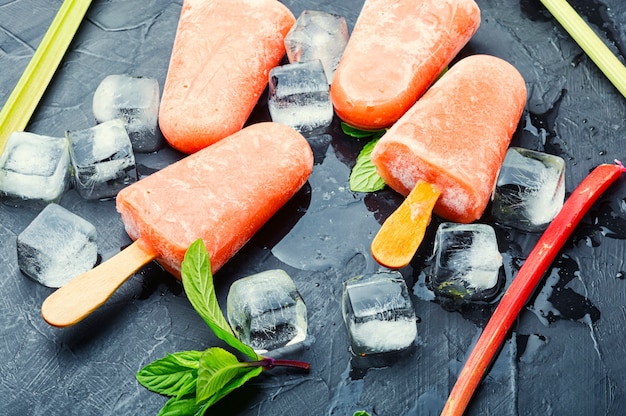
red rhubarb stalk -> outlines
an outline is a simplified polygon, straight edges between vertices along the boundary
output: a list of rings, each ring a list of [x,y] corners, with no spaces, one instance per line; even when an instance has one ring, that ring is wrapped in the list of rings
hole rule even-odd
[[[512,324],[532,294],[556,256],[579,222],[592,205],[607,188],[621,176],[626,168],[617,160],[615,165],[605,164],[598,166],[583,180],[566,201],[559,213],[553,220],[530,253],[498,305],[469,356],[450,394],[441,414],[447,416],[463,414],[474,392],[499,349]]]

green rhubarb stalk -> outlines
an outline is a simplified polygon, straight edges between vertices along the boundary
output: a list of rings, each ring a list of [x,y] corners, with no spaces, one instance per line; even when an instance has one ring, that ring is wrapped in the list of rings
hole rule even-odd
[[[540,0],[543,4],[577,43],[599,68],[624,97],[626,97],[626,68],[589,26],[565,0]]]
[[[86,12],[92,0],[64,0],[64,1],[21,77],[4,106],[0,112],[0,152],[1,154],[11,133],[24,130],[63,57]]]

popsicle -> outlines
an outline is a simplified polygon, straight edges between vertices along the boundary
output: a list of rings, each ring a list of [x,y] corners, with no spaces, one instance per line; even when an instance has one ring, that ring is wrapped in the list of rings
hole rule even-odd
[[[391,127],[374,147],[371,158],[379,174],[390,187],[404,195],[409,195],[420,180],[432,185],[441,192],[433,208],[434,213],[447,220],[462,223],[470,223],[481,217],[489,201],[501,165],[507,149],[521,117],[526,101],[526,88],[524,79],[514,66],[499,58],[486,55],[475,55],[460,60],[417,101],[414,106]],[[375,258],[379,257],[384,261],[386,253],[373,253]],[[379,234],[385,229],[385,222]]]
[[[269,70],[277,65],[285,54],[284,37],[295,22],[295,17],[286,6],[275,0],[184,0],[161,101],[159,119],[160,130],[171,146],[185,153],[192,153],[212,144],[242,128],[267,85]]]
[[[216,272],[258,231],[261,226],[301,188],[311,174],[313,163],[312,149],[302,135],[291,128],[277,123],[266,122],[252,125],[129,186],[118,194],[116,203],[127,232],[135,242],[116,256],[88,272],[77,277],[48,297],[42,306],[42,315],[49,324],[60,327],[75,324],[105,302],[118,287],[134,272],[154,258],[167,270],[179,278],[181,264],[188,246],[198,238],[202,238],[211,257],[212,272]]]
[[[366,0],[333,78],[330,91],[336,114],[345,122],[355,127],[366,130],[376,130],[388,127],[400,118],[427,89],[475,33],[480,23],[480,11],[474,0]]]

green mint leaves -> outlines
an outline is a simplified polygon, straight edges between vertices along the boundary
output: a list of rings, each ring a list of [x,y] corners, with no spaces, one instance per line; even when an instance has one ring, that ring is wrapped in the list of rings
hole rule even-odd
[[[154,392],[168,396],[179,398],[194,391],[196,387],[196,382],[200,358],[203,352],[195,351],[185,351],[173,354],[169,354],[165,357],[154,362],[145,367],[137,373],[137,378],[144,387]]]
[[[181,271],[183,286],[189,300],[196,311],[219,338],[231,347],[252,360],[242,362],[232,353],[222,348],[212,347],[204,351],[186,351],[170,354],[147,365],[136,374],[137,381],[150,391],[171,397],[159,412],[159,416],[181,416],[204,415],[210,406],[263,371],[279,365],[289,366],[308,370],[308,363],[288,360],[278,360],[260,356],[250,347],[237,339],[221,311],[215,294],[209,256],[201,239],[191,244],[185,255]]]
[[[351,172],[349,181],[350,189],[354,192],[374,192],[383,189],[385,186],[385,182],[378,174],[374,165],[371,160],[371,153],[378,139],[374,139],[366,144],[362,149],[357,158],[356,163]]]
[[[212,274],[211,272],[209,256],[202,240],[196,240],[188,249],[182,263],[181,271],[183,286],[190,302],[196,311],[216,335],[219,338],[251,359],[256,360],[260,358],[251,347],[244,344],[237,339],[221,311],[215,294]]]
[[[343,133],[349,136],[357,138],[366,138],[371,137],[377,139],[381,137],[386,131],[386,129],[378,130],[362,130],[352,126],[344,122],[341,122],[341,126]]]
[[[357,138],[372,138],[372,140],[365,145],[357,157],[356,163],[351,172],[349,182],[351,191],[356,192],[374,192],[385,188],[385,183],[381,177],[377,174],[376,169],[371,160],[371,153],[375,145],[380,138],[387,130],[368,131],[360,130],[342,122],[341,125],[344,134]]]
[[[260,374],[264,368],[259,365],[255,366],[252,364],[239,362],[237,358],[231,353],[223,349],[215,347],[207,350],[201,357],[196,392],[198,402],[208,401],[207,407],[211,405],[236,388],[244,384],[247,380]]]

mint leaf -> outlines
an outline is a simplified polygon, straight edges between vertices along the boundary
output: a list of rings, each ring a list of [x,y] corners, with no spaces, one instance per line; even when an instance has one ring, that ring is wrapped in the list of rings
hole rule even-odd
[[[181,270],[183,286],[193,307],[218,337],[237,350],[255,361],[241,361],[230,352],[218,347],[209,348],[203,352],[195,351],[187,351],[171,354],[148,365],[138,372],[136,377],[140,384],[152,391],[172,397],[161,410],[159,416],[203,416],[210,406],[263,371],[278,366],[284,366],[300,368],[308,371],[309,364],[301,361],[281,360],[259,356],[252,348],[237,339],[221,311],[215,294],[209,256],[202,240],[197,240],[187,249]]]
[[[258,360],[259,356],[255,353],[253,349],[237,339],[221,311],[215,293],[208,252],[202,240],[198,238],[187,250],[182,264],[181,271],[183,286],[189,300],[196,311],[219,338],[253,360]]]
[[[154,392],[168,396],[181,397],[195,390],[196,386],[196,380],[200,359],[202,352],[196,351],[184,351],[168,355],[147,365],[136,374],[136,378],[141,385]]]
[[[365,145],[362,149],[357,158],[356,163],[351,172],[349,181],[351,191],[356,192],[372,192],[380,190],[385,187],[385,182],[378,174],[374,165],[371,160],[371,154],[378,139],[374,139]]]
[[[181,268],[181,273],[183,280],[183,285],[188,298],[197,313],[209,324],[217,326],[224,331],[232,334],[232,330],[223,315],[218,305],[214,289],[209,256],[202,240],[199,239],[192,243],[186,252]]]
[[[207,400],[225,386],[231,380],[238,375],[240,368],[248,365],[238,361],[237,357],[231,353],[219,347],[206,349],[201,358],[198,374],[196,394],[196,400],[199,402]]]
[[[385,184],[382,178],[377,174],[375,166],[371,161],[371,153],[376,143],[385,133],[388,129],[374,130],[361,130],[342,122],[341,124],[342,130],[345,134],[357,138],[373,138],[370,142],[366,144],[358,155],[356,163],[351,172],[350,177],[350,189],[354,192],[372,192],[380,190],[384,188]]]
[[[172,398],[167,401],[158,414],[158,416],[193,416],[197,414],[202,408],[202,404],[197,404],[194,396],[189,398],[182,399]]]
[[[341,122],[341,126],[343,133],[349,136],[357,138],[366,138],[371,137],[377,139],[381,137],[386,131],[386,129],[376,130],[362,130],[352,126],[344,122]]]
[[[200,358],[203,353],[202,351],[189,350],[185,351],[177,352],[172,354],[168,354],[173,360],[181,366],[189,368],[199,368],[199,362]]]
[[[371,416],[365,411],[358,411],[354,413],[353,416]]]
[[[207,408],[212,405],[232,391],[240,387],[244,384],[249,380],[259,375],[263,371],[263,367],[259,366],[250,366],[246,367],[242,367],[239,371],[239,374],[235,377],[230,380],[221,390],[217,392],[208,400],[206,404]]]

